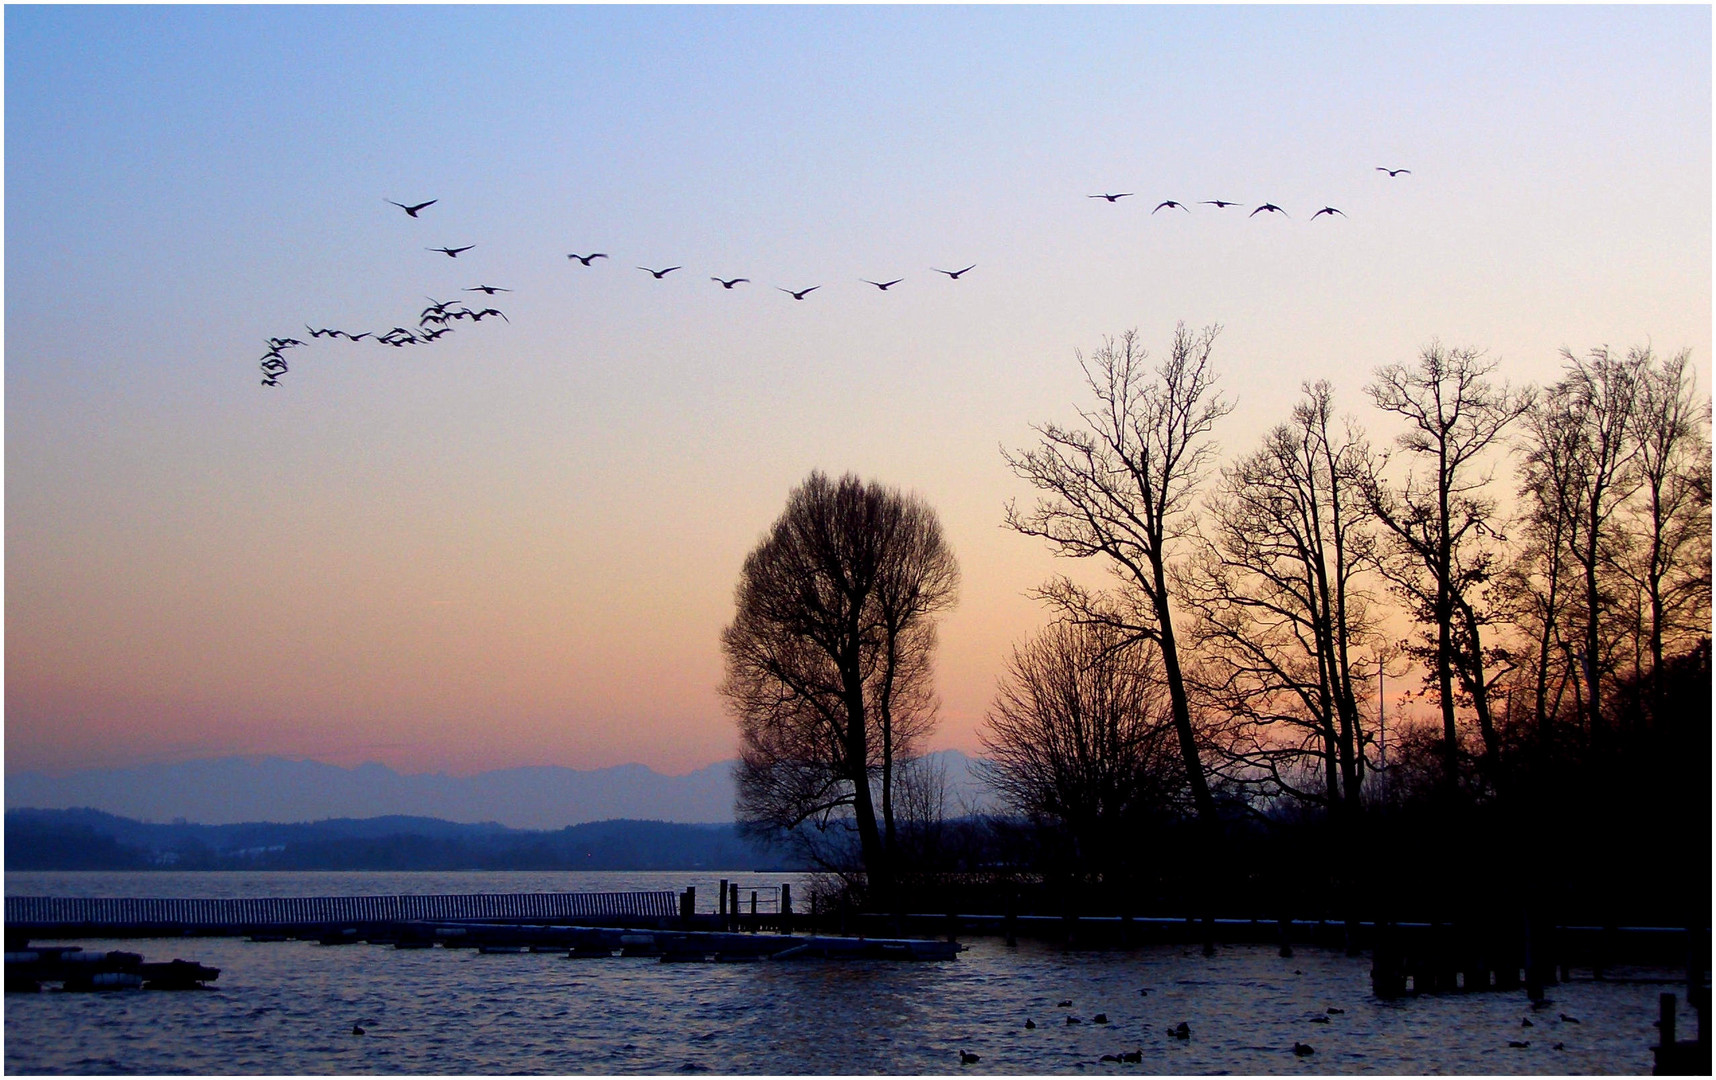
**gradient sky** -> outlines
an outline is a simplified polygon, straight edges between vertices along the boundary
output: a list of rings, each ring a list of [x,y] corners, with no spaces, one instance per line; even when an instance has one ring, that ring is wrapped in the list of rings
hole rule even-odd
[[[1689,7],[1242,8],[96,8],[5,8],[5,763],[8,771],[116,766],[233,754],[272,754],[458,773],[534,763],[592,767],[635,761],[677,773],[733,755],[737,736],[715,692],[739,564],[809,470],[851,471],[920,492],[939,512],[964,573],[961,605],[942,625],[940,745],[970,750],[1010,646],[1045,621],[1025,592],[1060,567],[1039,544],[1000,528],[1005,500],[1032,496],[999,456],[1084,401],[1074,354],[1132,326],[1160,350],[1178,321],[1226,326],[1215,355],[1239,407],[1217,432],[1227,453],[1248,451],[1308,379],[1328,377],[1380,443],[1392,433],[1361,398],[1370,370],[1440,340],[1488,349],[1516,383],[1553,379],[1561,346],[1690,347],[1707,389],[1711,347],[1711,8]],[[264,338],[322,325],[381,332],[480,282],[515,289],[490,301],[509,313],[415,350],[316,341],[274,389],[257,385]],[[1168,200],[1239,199],[1245,208],[1149,212]],[[586,270],[564,256],[595,249],[615,256]],[[436,199],[417,221],[385,204]],[[477,244],[455,263],[424,247]],[[635,265],[686,267],[657,283]],[[1269,200],[1293,217],[1244,216]],[[956,283],[928,269],[978,266]],[[799,304],[775,290],[822,285]],[[906,279],[884,295],[858,279]],[[725,293],[710,275],[753,279]],[[1137,191],[1113,206],[1087,194]]]

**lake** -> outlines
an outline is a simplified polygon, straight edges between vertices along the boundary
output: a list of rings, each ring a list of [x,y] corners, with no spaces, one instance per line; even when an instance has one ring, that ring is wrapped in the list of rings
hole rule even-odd
[[[1552,1004],[1535,1012],[1522,991],[1377,1000],[1369,991],[1369,959],[1303,946],[1285,960],[1272,947],[1236,945],[1205,959],[1194,946],[1082,952],[1024,940],[1013,949],[994,938],[973,938],[958,961],[939,963],[785,961],[747,964],[665,964],[646,958],[571,960],[556,954],[485,955],[466,950],[397,951],[387,947],[199,938],[84,942],[87,948],[138,951],[151,961],[181,957],[223,969],[210,992],[8,995],[5,1004],[5,1068],[8,1073],[479,1073],[954,1074],[958,1073],[1349,1074],[1648,1074],[1659,991],[1683,992],[1672,972],[1628,971],[1631,981],[1576,981],[1551,988]],[[738,879],[744,896],[795,875],[732,873],[8,873],[8,895],[250,896],[699,888],[699,908],[711,908],[716,878]],[[1101,1055],[1141,1049],[1139,1064],[1101,1063]],[[1679,1028],[1689,1038],[1696,1021],[1682,1005]],[[1189,1040],[1168,1034],[1181,1021],[1191,1028]],[[978,1054],[980,1062],[961,1067],[959,1051]],[[1291,1053],[1295,1041],[1315,1048],[1309,1057]]]

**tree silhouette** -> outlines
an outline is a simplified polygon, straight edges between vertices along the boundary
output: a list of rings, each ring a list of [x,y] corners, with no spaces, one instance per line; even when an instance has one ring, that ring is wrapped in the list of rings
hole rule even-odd
[[[894,806],[897,765],[912,754],[935,720],[931,667],[936,638],[934,616],[955,602],[959,573],[936,516],[923,500],[849,474],[835,482],[815,471],[789,495],[786,508],[744,564],[737,587],[735,619],[722,633],[727,673],[721,689],[737,717],[741,737],[737,817],[752,832],[790,833],[803,827],[855,830],[863,869],[873,894],[885,899],[892,885],[897,839]]]

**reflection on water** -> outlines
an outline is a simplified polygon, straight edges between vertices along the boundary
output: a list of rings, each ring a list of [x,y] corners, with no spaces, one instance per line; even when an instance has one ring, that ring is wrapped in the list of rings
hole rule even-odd
[[[665,964],[642,958],[574,961],[552,954],[504,955],[214,939],[101,942],[163,960],[178,955],[224,969],[210,992],[11,995],[5,1003],[5,1066],[8,1072],[379,1073],[1127,1073],[1648,1073],[1659,985],[1578,982],[1553,988],[1554,1005],[1535,1014],[1520,991],[1377,1002],[1368,992],[1368,960],[1305,947],[1289,960],[1260,945],[1223,948],[1210,960],[1179,946],[1085,953],[1027,942],[1012,950],[993,939],[978,939],[952,964],[850,963]],[[567,875],[272,875],[277,893],[519,891],[575,886],[528,883]],[[48,892],[39,875],[6,875],[9,893]],[[636,888],[680,887],[689,875],[639,876]],[[1143,1050],[1140,1064],[1102,1063],[1101,1056]],[[206,896],[228,875],[171,875],[202,880]],[[333,878],[364,879],[362,889],[328,887]],[[1184,1020],[1192,1037],[1180,1041],[1166,1030]],[[979,1054],[979,1064],[960,1067],[959,1050]],[[1316,1048],[1310,1057],[1291,1053],[1295,1040]],[[312,878],[321,888],[278,888]],[[577,888],[620,888],[587,880]]]

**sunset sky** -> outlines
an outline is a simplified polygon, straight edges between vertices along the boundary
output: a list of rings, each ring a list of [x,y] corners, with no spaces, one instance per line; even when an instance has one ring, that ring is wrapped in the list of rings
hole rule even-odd
[[[715,691],[739,565],[808,471],[853,472],[918,492],[938,511],[964,573],[960,604],[942,625],[940,746],[970,751],[1010,646],[1046,621],[1027,591],[1061,568],[1042,545],[1001,528],[1006,500],[1033,497],[1000,457],[1085,401],[1075,355],[1132,326],[1159,352],[1178,322],[1224,325],[1215,355],[1237,409],[1216,431],[1226,455],[1249,450],[1309,379],[1326,378],[1379,444],[1394,433],[1361,394],[1375,366],[1412,359],[1429,341],[1487,349],[1516,384],[1553,379],[1561,347],[1689,347],[1707,392],[1711,352],[1711,8],[1685,7],[694,8],[8,7],[5,11],[5,769],[102,768],[245,753],[458,773],[533,764],[687,771],[734,755],[737,735]],[[279,387],[258,385],[265,337],[414,326],[427,297],[477,299],[507,313],[414,349],[320,340],[291,352]],[[416,220],[386,203],[436,199]],[[472,245],[456,262],[425,248]],[[610,252],[587,269],[565,255]],[[682,265],[661,281],[635,268]],[[751,278],[727,292],[711,276]]]

